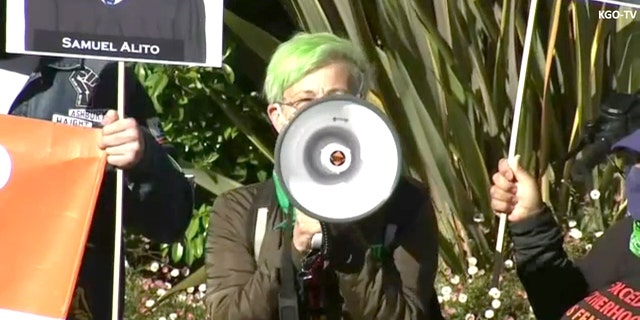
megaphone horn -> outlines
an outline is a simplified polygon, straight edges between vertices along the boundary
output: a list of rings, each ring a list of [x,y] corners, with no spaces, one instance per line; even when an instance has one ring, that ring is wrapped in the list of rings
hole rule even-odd
[[[390,121],[376,106],[364,100],[348,95],[338,95],[320,98],[298,112],[280,134],[276,142],[275,157],[275,173],[284,192],[293,206],[304,213],[320,221],[336,223],[344,223],[362,219],[379,209],[390,197],[399,181],[401,169],[401,150],[398,135]]]

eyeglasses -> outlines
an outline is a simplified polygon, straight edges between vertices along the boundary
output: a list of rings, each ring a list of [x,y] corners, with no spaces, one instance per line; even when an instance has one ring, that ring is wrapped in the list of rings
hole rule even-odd
[[[347,94],[348,93],[340,90],[335,90],[326,94],[314,97],[306,97],[302,98],[292,101],[284,101],[279,104],[285,106],[290,107],[298,111],[303,109],[311,103],[316,100],[327,96],[335,96]]]
[[[288,101],[277,102],[276,104],[294,109],[292,115],[293,115],[306,107],[314,101],[323,97],[337,95],[352,94],[358,98],[362,98],[364,89],[364,81],[361,81],[360,85],[358,89],[354,94],[354,92],[350,92],[343,90],[329,90],[326,94],[314,97],[307,97],[287,102]]]

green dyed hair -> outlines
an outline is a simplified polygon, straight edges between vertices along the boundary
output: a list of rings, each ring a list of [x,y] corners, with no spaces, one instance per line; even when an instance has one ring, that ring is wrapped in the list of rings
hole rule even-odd
[[[345,62],[352,66],[350,73],[354,81],[363,86],[363,90],[367,89],[366,79],[368,78],[369,68],[366,58],[360,49],[350,41],[329,33],[298,33],[289,40],[280,44],[272,56],[266,71],[264,86],[264,95],[269,103],[281,102],[285,90],[311,72],[335,62]]]

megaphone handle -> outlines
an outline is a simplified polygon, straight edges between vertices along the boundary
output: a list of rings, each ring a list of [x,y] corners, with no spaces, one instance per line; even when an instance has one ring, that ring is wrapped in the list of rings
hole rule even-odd
[[[323,237],[322,233],[317,233],[313,235],[311,241],[311,248],[314,249],[318,249],[316,250],[322,249],[322,245]]]

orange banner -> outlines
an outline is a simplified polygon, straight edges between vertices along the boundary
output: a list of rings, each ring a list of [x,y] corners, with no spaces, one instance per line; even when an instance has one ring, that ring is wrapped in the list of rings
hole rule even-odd
[[[96,146],[101,132],[96,129],[76,127],[39,120],[12,116],[0,115],[0,319],[25,320],[65,319],[67,315],[105,168],[106,155]]]

